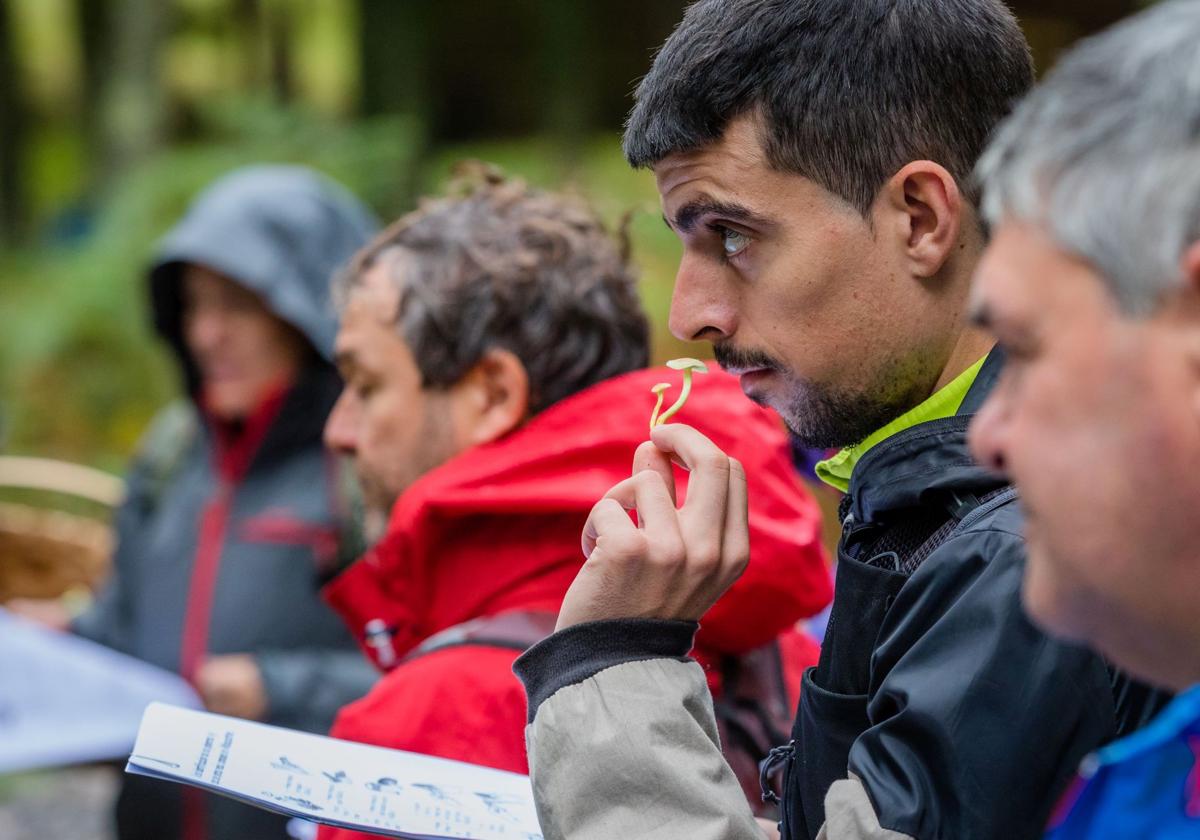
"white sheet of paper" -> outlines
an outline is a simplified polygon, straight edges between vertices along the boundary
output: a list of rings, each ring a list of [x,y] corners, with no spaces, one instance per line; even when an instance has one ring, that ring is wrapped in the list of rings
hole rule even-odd
[[[383,835],[426,840],[542,840],[527,776],[419,754],[385,749],[156,703],[147,708],[126,771],[194,785],[290,816]]]
[[[46,629],[16,617],[0,608],[0,773],[126,757],[134,742],[144,708],[154,700],[198,708],[201,704],[190,686],[176,675],[75,636]]]

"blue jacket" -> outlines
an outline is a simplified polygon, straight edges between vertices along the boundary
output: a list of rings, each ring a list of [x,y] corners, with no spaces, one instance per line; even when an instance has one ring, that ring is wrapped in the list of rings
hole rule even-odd
[[[1106,747],[1084,760],[1078,779],[1062,801],[1050,825],[1046,840],[1097,840],[1101,838],[1126,837],[1144,840],[1169,840],[1200,837],[1200,684],[1175,699],[1149,726]]]

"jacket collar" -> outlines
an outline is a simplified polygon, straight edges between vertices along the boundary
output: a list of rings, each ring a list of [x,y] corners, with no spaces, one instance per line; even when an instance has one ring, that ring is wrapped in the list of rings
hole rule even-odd
[[[341,389],[341,382],[335,370],[324,361],[317,361],[301,372],[293,383],[283,384],[275,391],[268,395],[245,422],[235,427],[218,420],[205,410],[198,394],[193,397],[212,445],[214,468],[224,481],[230,484],[238,484],[253,467],[258,468],[299,451],[321,445],[324,424]]]
[[[956,414],[986,359],[986,355],[923,402],[881,427],[859,444],[845,448],[831,457],[817,463],[815,469],[818,479],[842,492],[848,492],[850,479],[857,464],[874,446],[918,424]]]
[[[857,464],[850,482],[850,510],[857,522],[875,522],[893,512],[929,504],[935,497],[962,493],[981,494],[1006,485],[1005,480],[977,464],[970,454],[967,439],[967,429],[972,418],[996,384],[1004,363],[1002,350],[992,349],[956,415],[915,425],[874,446]]]

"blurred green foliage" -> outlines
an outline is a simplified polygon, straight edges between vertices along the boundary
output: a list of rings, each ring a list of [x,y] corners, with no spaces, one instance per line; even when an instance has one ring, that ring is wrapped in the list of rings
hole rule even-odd
[[[629,212],[634,259],[642,269],[644,301],[655,325],[655,358],[708,353],[670,338],[665,325],[679,245],[661,221],[651,176],[630,170],[620,155],[618,129],[632,84],[682,12],[687,0],[420,0],[0,0],[0,242],[19,243],[0,253],[0,451],[66,458],[119,472],[151,414],[177,391],[176,371],[148,328],[143,271],[156,239],[177,219],[192,196],[221,173],[250,162],[291,162],[312,165],[347,185],[388,221],[412,207],[418,195],[438,190],[458,159],[481,158],[539,186],[580,192],[616,227]],[[1047,66],[1067,43],[1128,13],[1146,0],[1013,0],[1041,67]]]
[[[0,312],[0,391],[3,395],[4,450],[65,458],[119,471],[152,413],[176,392],[175,369],[149,328],[143,269],[156,241],[182,213],[192,196],[217,176],[242,164],[267,161],[305,163],[348,185],[387,221],[411,207],[417,194],[437,191],[458,159],[481,158],[537,185],[574,191],[591,201],[615,228],[629,212],[634,258],[642,268],[644,297],[657,322],[664,322],[678,246],[661,220],[651,176],[630,170],[621,156],[617,135],[600,135],[568,153],[549,140],[503,141],[457,146],[422,155],[424,139],[413,122],[394,116],[348,123],[259,101],[225,102],[205,113],[208,141],[166,150],[124,175],[103,205],[79,210],[94,220],[94,229],[76,245],[0,254],[4,304]],[[678,344],[664,333],[656,336],[658,357],[677,354]]]

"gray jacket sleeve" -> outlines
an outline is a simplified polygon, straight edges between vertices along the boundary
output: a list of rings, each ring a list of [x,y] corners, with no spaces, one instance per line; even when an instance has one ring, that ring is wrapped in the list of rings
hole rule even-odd
[[[194,407],[186,399],[178,399],[159,411],[138,443],[137,451],[125,475],[125,499],[115,512],[113,523],[115,546],[109,579],[98,592],[90,607],[72,622],[71,630],[82,637],[124,652],[130,652],[133,646],[131,604],[133,600],[130,589],[136,577],[132,572],[138,561],[134,556],[139,539],[152,520],[165,485],[195,442],[198,425]]]
[[[526,737],[535,800],[545,840],[602,840],[639,838],[665,840],[759,840],[763,837],[734,775],[721,754],[712,704],[703,670],[687,656],[697,625],[693,623],[640,620],[586,623],[555,634],[519,658],[514,669],[527,687],[530,719]]]
[[[100,589],[86,611],[75,618],[71,625],[71,631],[82,637],[114,649],[128,652],[131,648],[130,585],[135,576],[126,571],[132,562],[131,554],[134,538],[146,525],[151,507],[149,498],[151,481],[149,465],[135,460],[126,476],[126,496],[114,517],[115,546],[109,578]]]
[[[344,706],[366,694],[378,678],[378,670],[356,649],[303,649],[293,650],[260,651],[256,656],[268,702],[268,721],[273,724],[323,734],[328,732],[338,711]]]

